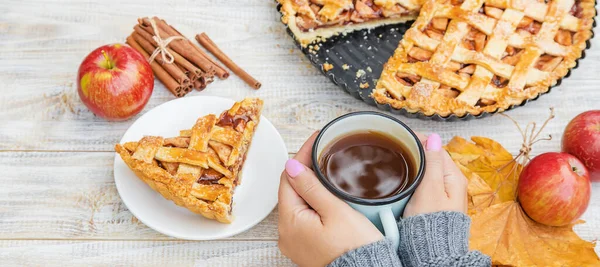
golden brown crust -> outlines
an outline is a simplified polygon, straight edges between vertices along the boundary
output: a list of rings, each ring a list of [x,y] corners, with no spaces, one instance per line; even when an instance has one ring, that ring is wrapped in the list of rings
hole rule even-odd
[[[178,205],[184,207],[193,212],[201,215],[207,218],[216,220],[223,223],[230,223],[232,218],[229,212],[229,206],[223,206],[224,203],[214,202],[210,203],[197,198],[190,194],[192,185],[190,181],[186,181],[170,174],[156,165],[146,163],[132,158],[128,150],[118,143],[115,147],[116,152],[120,155],[123,160],[135,174],[155,191],[161,194],[164,198],[172,201]]]
[[[138,142],[128,142],[123,145],[117,143],[115,150],[134,173],[154,190],[175,203],[205,217],[224,223],[230,223],[232,219],[231,213],[233,196],[233,191],[239,183],[244,160],[257,125],[259,121],[263,103],[261,99],[246,99],[235,104],[230,110],[223,113],[231,117],[217,119],[215,115],[211,114],[200,118],[191,130],[183,131],[183,136],[165,139],[161,137],[147,136],[143,138]],[[220,154],[211,147],[211,143],[217,142],[223,146],[231,146],[227,149],[221,148]],[[222,142],[214,141],[212,137],[216,137]],[[188,148],[181,148],[184,144],[188,144]]]
[[[281,21],[288,26],[300,44],[304,47],[313,42],[326,40],[328,38],[343,33],[347,33],[357,30],[374,28],[383,25],[401,23],[415,19],[423,0],[362,0],[358,1],[344,0],[320,0],[316,1],[306,0],[277,0],[281,5],[281,10],[282,16]],[[307,29],[302,29],[302,27],[297,21],[305,21],[316,28]],[[365,9],[373,14],[363,14]],[[363,21],[358,17],[363,16],[368,18]],[[351,21],[343,21],[342,17],[345,19],[351,18]],[[376,12],[368,6],[375,6]],[[369,17],[374,15],[376,18]]]
[[[520,1],[494,0],[483,1],[465,0],[461,8],[471,9],[470,13],[464,10],[460,11],[446,0],[430,0],[424,4],[418,19],[406,33],[398,48],[385,66],[381,77],[371,96],[380,104],[387,104],[396,109],[405,109],[411,113],[420,112],[428,116],[436,114],[444,117],[453,114],[460,116],[467,114],[479,115],[483,112],[503,111],[528,99],[532,99],[545,92],[574,67],[592,34],[591,30],[595,13],[594,0],[581,0],[579,4],[581,8],[581,18],[577,18],[569,14],[573,1],[565,0],[552,1],[546,10],[546,4],[534,0]],[[455,38],[460,42],[460,26],[486,33],[488,45],[493,34],[498,35],[491,47],[485,49],[480,53],[465,49],[457,45],[455,50],[451,50],[453,44],[446,41]],[[444,41],[432,41],[423,32],[428,26],[431,20],[440,14],[451,18],[449,24]],[[448,70],[450,62],[455,61],[465,64],[474,64],[483,69],[478,74],[485,74],[469,80]],[[541,24],[540,30],[532,36],[523,31],[515,33],[514,29],[521,20],[510,21],[509,18],[532,17],[536,20],[549,21]],[[502,45],[509,46],[513,45],[524,51],[516,65],[512,66],[501,61],[498,52],[503,53]],[[550,72],[539,71],[532,65],[545,53],[562,58],[561,62]],[[559,28],[573,32],[572,45],[565,46],[555,43],[553,39]],[[410,62],[416,60],[409,55],[413,47],[432,52],[431,58],[423,62]],[[423,81],[412,84],[399,81],[395,75],[400,72],[408,72],[423,77]],[[501,8],[506,16],[500,20],[478,12],[482,4],[492,7],[496,13]],[[509,83],[504,88],[492,86],[490,80],[481,79],[487,75],[497,75]],[[439,85],[448,85],[460,94],[449,95]],[[492,100],[488,105],[481,104],[480,99]],[[439,60],[448,55],[447,61]]]

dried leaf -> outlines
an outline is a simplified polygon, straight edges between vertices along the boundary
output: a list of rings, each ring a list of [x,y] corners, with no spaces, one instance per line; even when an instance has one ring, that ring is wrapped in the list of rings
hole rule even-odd
[[[494,190],[501,202],[508,201],[514,201],[516,198],[516,190],[519,175],[522,169],[521,165],[515,162],[511,162],[493,161],[486,157],[481,157],[469,163],[466,167],[472,170],[491,186],[490,187]]]
[[[472,217],[470,248],[491,256],[494,265],[531,266],[599,266],[600,262],[594,250],[595,244],[581,239],[572,229],[574,225],[562,227],[554,227],[542,225],[530,219],[523,211],[517,202],[509,201],[492,206],[477,214]]]
[[[516,199],[516,188],[518,179],[522,166],[514,161],[512,155],[507,151],[498,143],[491,139],[483,137],[472,137],[473,144],[460,137],[454,137],[448,144],[446,148],[455,162],[470,170],[477,175],[491,187],[501,202],[508,201],[512,201]]]
[[[492,188],[482,179],[476,174],[472,172],[465,167],[459,164],[458,166],[468,179],[468,185],[467,189],[468,197],[468,214],[472,215],[479,212],[492,205],[500,203],[498,196]]]
[[[594,250],[595,244],[581,239],[572,231],[573,225],[562,227],[551,227],[540,224],[530,219],[524,212],[516,199],[516,187],[522,166],[516,162],[511,154],[495,141],[484,137],[471,137],[472,143],[460,137],[454,137],[445,147],[454,161],[469,181],[467,190],[469,202],[468,213],[472,220],[470,243],[470,249],[479,250],[492,257],[493,265],[524,266],[600,266],[600,261]]]
[[[481,148],[474,144],[469,142],[461,137],[455,136],[445,147],[455,161],[461,162],[461,164],[465,165],[483,155],[486,152]]]

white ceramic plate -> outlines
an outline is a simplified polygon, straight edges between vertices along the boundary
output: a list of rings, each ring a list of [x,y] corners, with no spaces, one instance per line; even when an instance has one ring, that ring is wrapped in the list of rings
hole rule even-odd
[[[115,155],[114,168],[115,183],[122,200],[127,207],[138,219],[151,228],[163,234],[182,239],[197,240],[208,240],[229,237],[245,231],[262,221],[273,209],[277,203],[277,194],[280,175],[288,158],[287,150],[281,136],[272,124],[265,118],[261,116],[261,120],[257,128],[242,171],[241,185],[236,188],[232,213],[234,217],[232,224],[223,224],[203,217],[176,205],[172,202],[163,198],[160,194],[154,191],[134,174],[122,160],[118,154]],[[178,136],[179,130],[190,129],[199,117],[212,113],[218,115],[232,106],[234,101],[229,99],[210,96],[195,96],[182,98],[165,103],[149,111],[134,122],[124,135],[121,142],[136,141],[146,135],[155,135],[167,137]]]

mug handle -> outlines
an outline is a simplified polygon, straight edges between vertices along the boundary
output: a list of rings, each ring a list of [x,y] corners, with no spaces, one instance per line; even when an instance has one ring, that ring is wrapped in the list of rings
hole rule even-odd
[[[397,223],[394,215],[390,206],[389,208],[382,209],[379,213],[380,220],[383,226],[384,234],[386,238],[392,241],[392,245],[395,251],[397,251],[399,246],[399,231]]]

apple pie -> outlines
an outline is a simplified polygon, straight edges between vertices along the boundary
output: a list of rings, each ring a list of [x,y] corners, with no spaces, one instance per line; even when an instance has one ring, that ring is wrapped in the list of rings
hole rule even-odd
[[[132,171],[142,180],[165,198],[171,200],[176,204],[186,208],[207,218],[216,220],[223,223],[230,223],[232,219],[232,213],[233,194],[235,187],[241,183],[241,171],[256,128],[259,122],[263,101],[256,98],[248,98],[236,103],[230,109],[225,111],[219,116],[212,114],[200,117],[191,129],[180,131],[180,135],[176,137],[166,138],[159,136],[145,136],[139,141],[116,145],[115,150]]]
[[[552,0],[548,1],[528,0],[428,0],[423,6],[417,19],[405,34],[393,56],[386,64],[372,96],[379,104],[387,104],[396,109],[405,109],[410,112],[421,112],[426,115],[437,114],[441,116],[473,114],[501,111],[544,93],[575,66],[592,34],[593,19],[595,15],[594,0]]]
[[[421,6],[421,0],[277,0],[281,4],[282,22],[287,25],[301,45],[305,47],[314,41],[324,40],[332,36],[342,33],[350,32],[356,30],[374,28],[382,25],[400,23],[415,19]]]

